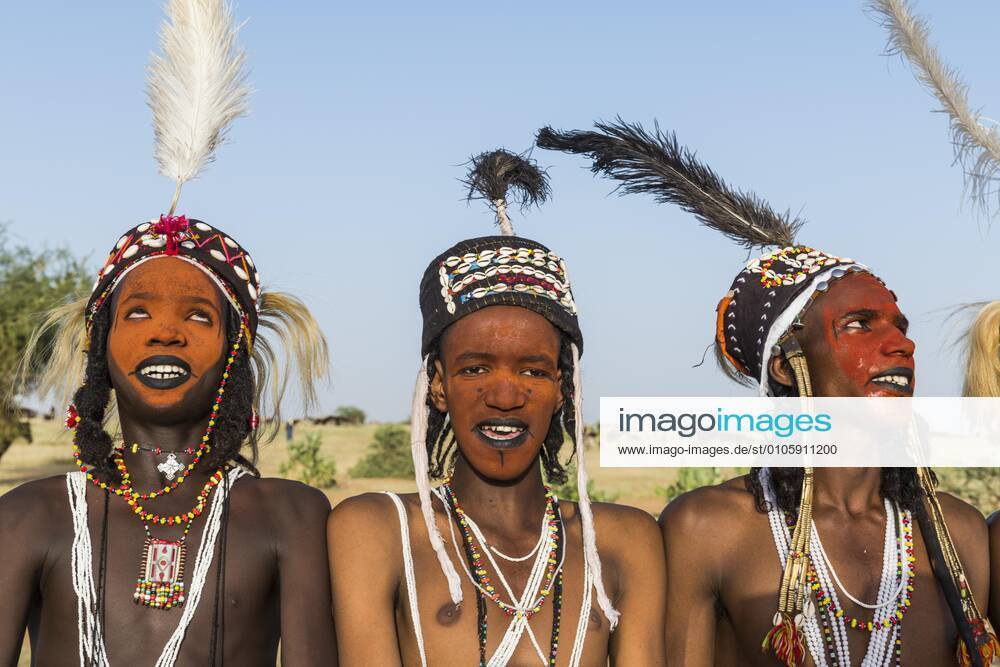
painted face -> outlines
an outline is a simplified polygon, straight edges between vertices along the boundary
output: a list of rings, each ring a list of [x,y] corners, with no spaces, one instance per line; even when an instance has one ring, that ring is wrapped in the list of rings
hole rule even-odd
[[[151,423],[168,424],[205,416],[209,413],[221,378],[227,345],[225,333],[228,306],[219,289],[203,271],[186,261],[170,256],[146,262],[132,270],[117,287],[111,305],[113,315],[108,341],[109,370],[119,406],[122,411]]]
[[[448,413],[462,455],[479,474],[497,480],[517,479],[536,461],[554,415],[563,405],[558,365],[560,337],[555,327],[542,316],[525,308],[510,306],[490,306],[462,318],[450,326],[442,336],[440,355],[430,392],[437,408]]]
[[[816,299],[803,318],[804,329],[797,336],[806,356],[815,396],[912,396],[915,384],[914,343],[906,336],[908,322],[899,309],[893,294],[874,277],[866,273],[854,273],[831,283],[829,290]]]

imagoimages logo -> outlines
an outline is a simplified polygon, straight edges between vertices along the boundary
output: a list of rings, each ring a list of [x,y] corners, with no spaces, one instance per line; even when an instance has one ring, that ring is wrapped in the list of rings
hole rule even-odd
[[[759,432],[772,434],[778,437],[787,438],[803,432],[829,432],[832,427],[832,417],[827,413],[811,414],[769,413],[757,414],[728,412],[719,407],[715,413],[663,413],[659,414],[626,412],[624,408],[619,408],[619,431],[623,433],[636,433],[673,432],[682,437],[691,437],[700,432],[735,433]]]

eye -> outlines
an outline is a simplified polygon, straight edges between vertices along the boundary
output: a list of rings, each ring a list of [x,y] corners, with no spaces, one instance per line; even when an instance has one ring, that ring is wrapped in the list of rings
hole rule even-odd
[[[458,375],[468,377],[472,377],[480,375],[488,371],[484,366],[471,366],[463,368],[458,371]]]
[[[852,320],[845,324],[844,327],[845,330],[865,331],[870,331],[869,321],[866,319],[862,319],[858,319]]]
[[[213,323],[210,315],[204,311],[200,310],[194,310],[188,317],[188,319],[198,322],[209,324]]]
[[[548,370],[537,368],[529,368],[522,371],[522,374],[532,377],[539,378],[543,378],[547,379],[553,376]]]
[[[140,307],[133,307],[126,312],[124,319],[127,320],[135,320],[148,319],[151,317],[148,313],[144,308]]]

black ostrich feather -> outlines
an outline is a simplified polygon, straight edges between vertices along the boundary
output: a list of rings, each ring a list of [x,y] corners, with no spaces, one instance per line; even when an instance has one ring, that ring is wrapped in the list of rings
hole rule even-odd
[[[519,155],[503,149],[480,153],[470,158],[468,174],[464,182],[468,189],[467,200],[484,199],[495,209],[497,201],[502,201],[506,204],[516,203],[523,208],[540,204],[546,201],[551,193],[546,172],[525,154]]]
[[[618,190],[622,193],[650,193],[658,202],[675,204],[695,215],[701,223],[720,232],[747,249],[772,245],[784,247],[794,245],[796,234],[804,222],[797,218],[791,220],[789,212],[779,215],[763,200],[752,193],[732,189],[709,167],[698,160],[695,153],[679,144],[673,131],[662,132],[656,123],[652,134],[637,124],[629,124],[618,118],[615,123],[595,123],[597,131],[557,131],[547,126],[538,132],[536,144],[542,148],[586,155],[593,160],[592,171],[619,181]]]

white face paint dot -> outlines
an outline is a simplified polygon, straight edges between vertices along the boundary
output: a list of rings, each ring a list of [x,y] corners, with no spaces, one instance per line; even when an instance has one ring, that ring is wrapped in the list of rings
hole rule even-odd
[[[215,259],[221,262],[225,262],[226,258],[223,253],[214,249],[210,249],[210,255]]]
[[[138,245],[132,244],[122,253],[122,257],[127,259],[132,257],[137,253],[139,249]]]
[[[208,225],[200,222],[195,223],[195,227],[199,230],[203,232],[209,232],[213,229]]]

